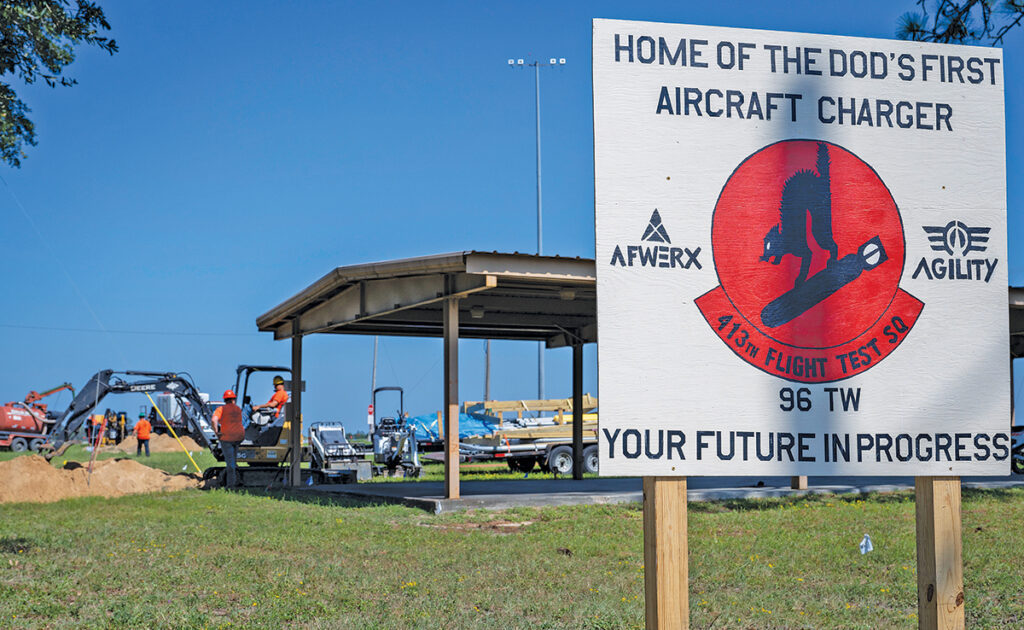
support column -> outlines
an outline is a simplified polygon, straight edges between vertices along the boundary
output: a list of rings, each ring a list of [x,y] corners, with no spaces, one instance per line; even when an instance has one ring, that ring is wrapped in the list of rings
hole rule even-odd
[[[930,630],[947,629],[952,630],[965,628],[965,613],[963,583],[961,514],[961,486],[959,477],[915,477],[918,601],[918,628]]]
[[[301,436],[302,421],[301,410],[302,382],[302,336],[300,330],[300,320],[297,316],[292,323],[291,376],[291,398],[288,408],[288,419],[290,423],[289,443],[291,447],[290,468],[289,475],[291,487],[301,486],[302,441]]]
[[[456,499],[460,497],[459,463],[459,426],[458,357],[459,321],[458,298],[448,298],[444,300],[443,308],[444,408],[445,417],[444,428],[444,464],[445,496],[449,499]]]
[[[647,630],[679,630],[689,628],[688,585],[687,493],[687,479],[683,477],[643,477],[644,572],[645,576],[645,613]]]
[[[577,340],[572,347],[572,413],[573,419],[572,432],[573,454],[573,479],[582,481],[584,472],[583,443],[583,404],[582,400],[583,392],[583,344]]]
[[[798,490],[806,490],[808,487],[808,476],[791,476],[791,489]]]

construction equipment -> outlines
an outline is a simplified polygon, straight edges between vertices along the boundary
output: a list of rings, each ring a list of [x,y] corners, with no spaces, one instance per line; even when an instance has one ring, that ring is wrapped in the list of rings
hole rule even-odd
[[[155,434],[168,434],[172,432],[180,436],[193,434],[193,429],[183,411],[184,406],[173,393],[159,392],[152,396],[153,404],[149,409],[147,417]],[[213,408],[209,403],[209,394],[199,392],[199,396],[212,413]]]
[[[418,450],[413,428],[409,423],[404,410],[404,392],[401,387],[387,386],[373,389],[373,408],[376,414],[380,408],[376,402],[379,392],[392,391],[399,392],[399,406],[396,416],[382,416],[375,419],[371,438],[374,455],[374,473],[395,476],[400,469],[405,477],[416,477],[420,475],[422,467],[419,461]]]
[[[310,462],[309,450],[300,444],[290,445],[290,423],[286,409],[288,403],[280,409],[264,408],[254,411],[250,386],[253,375],[272,371],[277,375],[286,374],[289,378],[283,378],[285,390],[291,392],[295,386],[304,388],[304,383],[295,384],[290,380],[291,371],[289,367],[265,365],[239,365],[236,369],[236,378],[233,390],[240,397],[245,435],[237,453],[237,462],[248,464],[237,468],[239,483],[245,486],[264,487],[287,484],[292,447],[301,449],[301,461]],[[327,477],[322,470],[311,468],[302,470],[302,481],[312,483],[326,483]],[[205,469],[204,478],[224,481],[225,469],[222,465]],[[215,453],[219,461],[224,461],[219,450]]]
[[[63,451],[89,418],[89,414],[107,394],[139,393],[151,396],[163,394],[172,397],[190,434],[219,461],[224,461],[220,443],[211,425],[212,409],[218,403],[209,403],[186,373],[103,370],[94,375],[56,422],[49,435],[49,446],[54,449],[49,458]],[[235,392],[240,392],[245,436],[238,450],[237,460],[248,465],[238,466],[238,479],[242,485],[265,487],[276,484],[284,485],[288,479],[288,463],[293,445],[289,444],[290,426],[286,410],[264,409],[253,412],[250,391],[250,376],[260,372],[291,373],[289,368],[278,366],[241,365],[236,370]],[[322,484],[328,477],[321,469],[302,469],[303,479]],[[211,466],[203,472],[204,479],[224,479],[224,466]],[[161,410],[153,427],[165,425]],[[303,461],[309,461],[309,452],[302,450]],[[285,380],[286,391],[294,385]]]
[[[29,450],[38,450],[43,443],[51,428],[56,421],[56,414],[48,410],[47,404],[38,401],[64,390],[69,390],[74,397],[75,391],[71,383],[64,383],[58,386],[42,392],[30,391],[22,401],[10,402],[0,407],[0,449],[8,449],[19,452]]]
[[[107,445],[117,444],[127,437],[128,433],[127,423],[128,425],[127,414],[125,411],[114,411],[107,409],[104,414],[105,422],[105,429],[102,444]]]
[[[311,467],[322,472],[330,483],[351,483],[370,479],[372,475],[372,463],[365,458],[363,450],[355,447],[347,438],[343,425],[339,423],[315,423],[309,427]]]

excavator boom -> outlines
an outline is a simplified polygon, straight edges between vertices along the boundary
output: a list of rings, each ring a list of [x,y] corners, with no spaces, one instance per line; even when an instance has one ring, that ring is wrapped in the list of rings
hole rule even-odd
[[[50,433],[48,445],[54,449],[47,458],[52,458],[67,448],[68,443],[88,418],[88,414],[109,394],[136,393],[163,393],[175,396],[179,401],[190,428],[202,445],[219,454],[219,443],[210,423],[210,411],[194,384],[188,379],[176,373],[163,372],[102,370],[94,375],[81,390],[57,421]],[[133,379],[127,377],[145,377]]]

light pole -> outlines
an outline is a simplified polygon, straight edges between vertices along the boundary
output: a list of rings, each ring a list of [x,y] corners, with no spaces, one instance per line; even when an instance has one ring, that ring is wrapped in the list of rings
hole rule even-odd
[[[539,70],[543,67],[563,66],[566,62],[565,58],[550,58],[547,64],[536,60],[526,64],[522,58],[508,60],[509,68],[533,67],[535,71],[536,130],[536,157],[537,203],[537,254],[542,255],[542,195],[541,154],[540,99]],[[538,346],[538,399],[544,399],[544,358],[545,342],[541,341]]]

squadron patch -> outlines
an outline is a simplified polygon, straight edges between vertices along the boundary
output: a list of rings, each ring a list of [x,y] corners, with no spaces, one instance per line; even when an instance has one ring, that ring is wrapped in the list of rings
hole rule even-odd
[[[720,285],[694,301],[712,330],[739,357],[763,371],[787,380],[808,383],[823,383],[845,379],[868,370],[896,349],[912,328],[925,304],[899,287],[905,263],[905,238],[898,206],[876,172],[860,158],[836,144],[810,140],[788,140],[766,146],[745,159],[732,173],[720,194],[712,220],[712,254]]]

